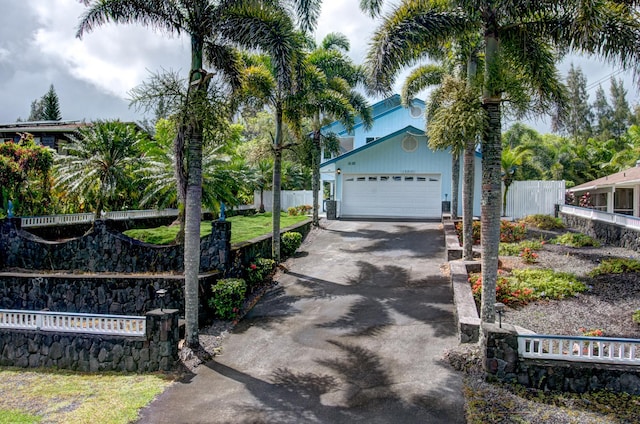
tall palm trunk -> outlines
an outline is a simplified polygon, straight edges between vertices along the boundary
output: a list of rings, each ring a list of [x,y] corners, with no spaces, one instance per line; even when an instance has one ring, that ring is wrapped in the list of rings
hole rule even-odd
[[[473,260],[473,208],[474,200],[475,170],[475,140],[470,140],[465,143],[463,166],[463,203],[462,207],[463,219],[463,259],[467,261]]]
[[[481,321],[486,322],[495,322],[495,310],[498,261],[498,252],[500,236],[501,198],[501,98],[496,86],[499,79],[498,54],[499,44],[497,36],[497,30],[498,26],[494,11],[485,11],[487,27],[485,34],[485,76],[483,98],[483,105],[487,115],[487,130],[482,150],[483,155],[482,166],[482,205],[481,220],[482,230],[481,234],[482,252],[482,290]]]
[[[274,140],[274,153],[273,176],[272,184],[273,198],[272,221],[273,225],[272,242],[272,258],[276,263],[280,263],[280,220],[281,198],[281,177],[282,155],[282,135],[283,115],[282,104],[276,105],[276,128]]]
[[[463,203],[462,207],[463,211],[463,260],[468,261],[473,261],[473,212],[475,185],[475,139],[470,139],[465,141],[463,165]],[[471,86],[477,75],[477,59],[476,52],[472,52],[467,63],[467,86]]]
[[[321,133],[319,129],[316,129],[313,134],[312,159],[312,182],[313,204],[312,226],[319,227],[319,200],[318,195],[320,183],[320,156],[321,150],[320,146],[321,142]]]
[[[189,123],[186,134],[187,150],[187,183],[185,205],[184,275],[185,279],[185,344],[190,347],[197,347],[199,343],[199,335],[198,316],[199,310],[198,287],[198,277],[200,265],[200,230],[202,187],[202,147],[203,129],[197,113],[187,117]],[[198,103],[206,99],[207,79],[202,70],[202,61],[203,43],[202,39],[192,36],[192,62],[189,91],[193,91],[193,96],[187,96],[188,101],[194,103],[196,108]],[[187,111],[194,110],[188,106]]]
[[[176,236],[175,243],[181,244],[184,243],[185,235],[185,206],[187,185],[187,181],[185,173],[184,153],[185,141],[185,127],[184,122],[180,126],[173,142],[174,164],[174,177],[176,181],[177,188],[178,214],[177,221],[180,227],[177,235]],[[188,118],[183,116],[183,121]]]
[[[451,198],[451,218],[456,219],[458,218],[457,214],[458,206],[459,188],[460,172],[460,161],[459,154],[452,152],[452,175]]]

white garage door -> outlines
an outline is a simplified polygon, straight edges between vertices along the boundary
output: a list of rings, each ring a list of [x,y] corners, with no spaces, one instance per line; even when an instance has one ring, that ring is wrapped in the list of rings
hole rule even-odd
[[[343,175],[343,184],[342,202],[340,212],[342,217],[396,217],[419,218],[440,218],[442,205],[441,200],[441,176],[437,174],[409,175],[399,174],[371,174],[369,175]]]

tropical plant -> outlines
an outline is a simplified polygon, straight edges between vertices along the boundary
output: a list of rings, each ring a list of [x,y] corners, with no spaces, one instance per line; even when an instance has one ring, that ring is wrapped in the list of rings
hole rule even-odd
[[[209,306],[214,308],[215,315],[222,319],[229,320],[236,318],[240,312],[244,301],[247,289],[246,282],[242,279],[230,278],[218,280],[211,288],[212,294],[208,301]]]
[[[435,48],[469,33],[482,34],[485,66],[482,100],[488,126],[482,144],[483,162],[482,237],[483,253],[482,257],[483,289],[481,319],[492,323],[495,319],[495,287],[498,265],[498,256],[501,191],[500,177],[502,104],[507,100],[521,110],[544,112],[552,106],[563,102],[565,91],[559,82],[554,63],[558,52],[582,52],[601,56],[626,68],[635,67],[640,56],[640,24],[634,8],[627,1],[583,2],[576,0],[563,2],[539,1],[525,2],[406,0],[385,15],[384,21],[374,35],[367,60],[371,73],[372,90],[385,93],[391,88],[394,77],[403,66],[423,57],[429,47]],[[384,2],[380,0],[363,0],[360,5],[373,15],[379,14]]]
[[[113,208],[134,196],[132,188],[134,179],[133,172],[140,163],[141,157],[140,145],[146,139],[146,135],[138,130],[134,124],[127,124],[116,121],[104,121],[79,129],[79,136],[69,135],[70,143],[65,146],[65,154],[55,154],[54,165],[54,183],[56,189],[75,197],[92,208],[97,219],[100,219],[104,210]]]
[[[561,218],[556,218],[549,215],[541,214],[534,214],[526,217],[522,220],[525,224],[530,226],[544,230],[553,230],[566,228]]]
[[[302,234],[298,232],[287,232],[282,235],[282,250],[283,256],[288,257],[294,254],[295,252],[300,246],[302,242]]]
[[[0,207],[8,212],[8,202],[12,201],[14,208],[13,215],[33,215],[50,213],[50,172],[53,162],[53,152],[47,147],[36,145],[31,134],[24,133],[18,143],[8,142],[0,144]]]
[[[289,12],[294,11],[304,29],[312,28],[319,14],[319,2],[314,0],[234,2],[206,0],[175,0],[144,2],[137,0],[82,0],[89,7],[82,17],[77,34],[79,37],[96,27],[111,21],[118,23],[139,23],[170,34],[186,35],[190,38],[191,50],[191,63],[187,96],[174,146],[176,154],[176,177],[181,188],[182,178],[186,179],[184,198],[185,210],[185,245],[184,249],[185,289],[185,339],[187,346],[198,346],[198,279],[200,255],[199,229],[201,212],[202,174],[202,141],[205,124],[199,112],[206,103],[208,88],[213,76],[203,68],[206,61],[220,72],[221,76],[233,86],[240,86],[240,58],[232,46],[240,46],[269,52],[278,70],[288,69],[292,54],[293,22]],[[276,79],[288,87],[291,81],[289,72],[278,72]]]
[[[311,145],[311,153],[313,208],[312,225],[319,226],[319,202],[318,195],[320,184],[320,155],[322,147],[334,154],[338,152],[339,143],[334,133],[322,133],[322,127],[331,121],[338,119],[348,131],[352,130],[357,116],[366,129],[370,128],[373,122],[370,108],[365,98],[353,88],[366,79],[361,67],[355,66],[347,55],[349,48],[349,41],[343,34],[335,33],[330,33],[322,40],[321,45],[310,52],[306,56],[303,80],[304,87],[297,101],[301,107],[305,116],[311,119],[312,130]]]
[[[595,239],[590,236],[580,233],[574,233],[568,232],[551,240],[551,243],[556,244],[563,245],[571,247],[586,247],[588,246],[599,247],[600,243]]]
[[[508,189],[515,179],[517,168],[531,155],[531,151],[526,146],[520,146],[513,149],[507,147],[503,147],[501,158],[502,177],[502,181],[504,185],[502,206],[503,204],[503,216],[506,216],[507,200]]]
[[[633,273],[640,272],[640,261],[634,259],[622,258],[613,258],[604,260],[595,268],[589,273],[589,276],[594,277],[599,275],[610,274]]]

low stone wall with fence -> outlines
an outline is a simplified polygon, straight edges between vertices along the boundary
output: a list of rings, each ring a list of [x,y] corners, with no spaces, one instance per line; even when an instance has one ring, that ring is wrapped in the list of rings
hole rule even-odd
[[[540,359],[522,358],[519,349],[519,335],[517,329],[507,323],[502,325],[483,323],[482,327],[484,346],[484,367],[488,377],[500,380],[519,383],[525,386],[545,390],[569,391],[579,393],[600,390],[608,390],[618,392],[624,392],[636,395],[640,394],[640,359],[633,345],[627,352],[611,345],[605,355],[604,342],[590,341],[591,351],[583,353],[584,342],[570,343],[563,352],[556,352],[555,356],[559,356],[573,360],[544,359],[541,353]],[[547,352],[550,359],[554,354],[551,348],[539,341],[528,344],[527,349]],[[599,346],[603,353],[594,353],[595,346]]]
[[[78,238],[63,242],[53,242],[42,239],[20,228],[20,219],[5,219],[0,222],[0,268],[14,268],[55,271],[60,270],[73,270],[85,272],[110,272],[133,273],[156,272],[182,272],[184,268],[183,245],[159,246],[141,242],[126,236],[110,228],[110,221],[101,220],[95,221],[92,231]],[[229,222],[212,221],[212,234],[201,239],[201,251],[200,272],[216,270],[224,271],[229,263],[231,226]]]
[[[38,328],[32,330],[15,328],[8,328],[0,323],[0,365],[28,368],[44,367],[75,370],[85,372],[114,371],[137,372],[171,371],[178,362],[178,343],[179,339],[178,310],[153,310],[146,314],[146,328],[143,335],[130,336],[99,334],[65,331],[48,331]],[[0,311],[1,322],[11,325],[11,320],[5,318],[8,312]]]
[[[559,215],[566,226],[597,239],[605,244],[627,248],[636,251],[640,251],[640,230],[631,228],[627,228],[616,224],[574,215],[560,213]]]

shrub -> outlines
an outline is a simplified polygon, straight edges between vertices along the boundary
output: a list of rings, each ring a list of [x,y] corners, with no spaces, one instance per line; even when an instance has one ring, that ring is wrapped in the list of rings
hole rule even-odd
[[[256,285],[264,281],[269,275],[273,270],[275,266],[275,261],[271,259],[263,258],[258,258],[252,263],[251,263],[247,269],[247,280],[251,288]]]
[[[286,257],[292,255],[298,248],[302,242],[302,237],[301,233],[295,232],[285,232],[281,237],[281,249],[282,255]]]
[[[596,240],[589,236],[581,233],[566,233],[562,235],[557,237],[551,241],[552,243],[562,245],[573,247],[583,247],[588,246],[599,247],[600,243]]]
[[[527,247],[525,247],[520,253],[519,257],[520,256],[525,264],[532,264],[537,262],[538,254],[534,252],[531,248]]]
[[[473,221],[472,228],[473,244],[479,244],[481,235],[481,223],[478,221]],[[456,231],[458,235],[461,245],[463,242],[463,226],[462,222],[456,222],[455,225]]]
[[[298,214],[298,209],[295,207],[289,207],[287,210],[288,215],[291,216],[297,216]]]
[[[526,236],[526,229],[524,223],[517,223],[501,220],[500,229],[500,242],[506,243],[510,243],[517,242],[524,240]]]
[[[635,323],[640,324],[640,309],[633,313],[632,318]]]
[[[536,240],[525,240],[518,243],[500,243],[499,248],[499,255],[506,256],[515,256],[519,255],[525,249],[529,249],[534,251],[541,250],[545,243],[544,241]]]
[[[230,320],[236,318],[241,309],[245,298],[247,287],[244,279],[237,279],[231,278],[218,280],[215,285],[212,285],[212,296],[208,301],[209,306],[214,308],[216,316],[222,319]]]
[[[578,293],[586,290],[586,286],[578,280],[576,276],[570,273],[556,272],[550,269],[539,269],[528,268],[524,269],[514,269],[509,280],[516,286],[520,288],[528,287],[533,290],[534,298],[561,299],[574,296]]]
[[[287,209],[287,213],[291,216],[305,215],[309,213],[314,208],[310,205],[298,205],[300,206],[290,207]]]
[[[510,306],[524,305],[530,302],[541,298],[554,299],[561,299],[586,290],[586,286],[578,281],[572,274],[555,272],[548,269],[515,269],[511,275],[505,275],[500,269],[496,284],[496,300]],[[482,280],[480,274],[470,274],[469,280],[472,286],[472,290],[475,300],[479,303],[481,299]]]
[[[549,215],[539,214],[531,215],[524,218],[525,224],[544,230],[548,230],[561,229],[565,228],[565,226],[560,218],[556,218]]]
[[[599,275],[608,274],[617,274],[631,272],[640,272],[640,261],[632,259],[621,258],[605,259],[600,264],[589,273],[589,276],[594,277]]]

